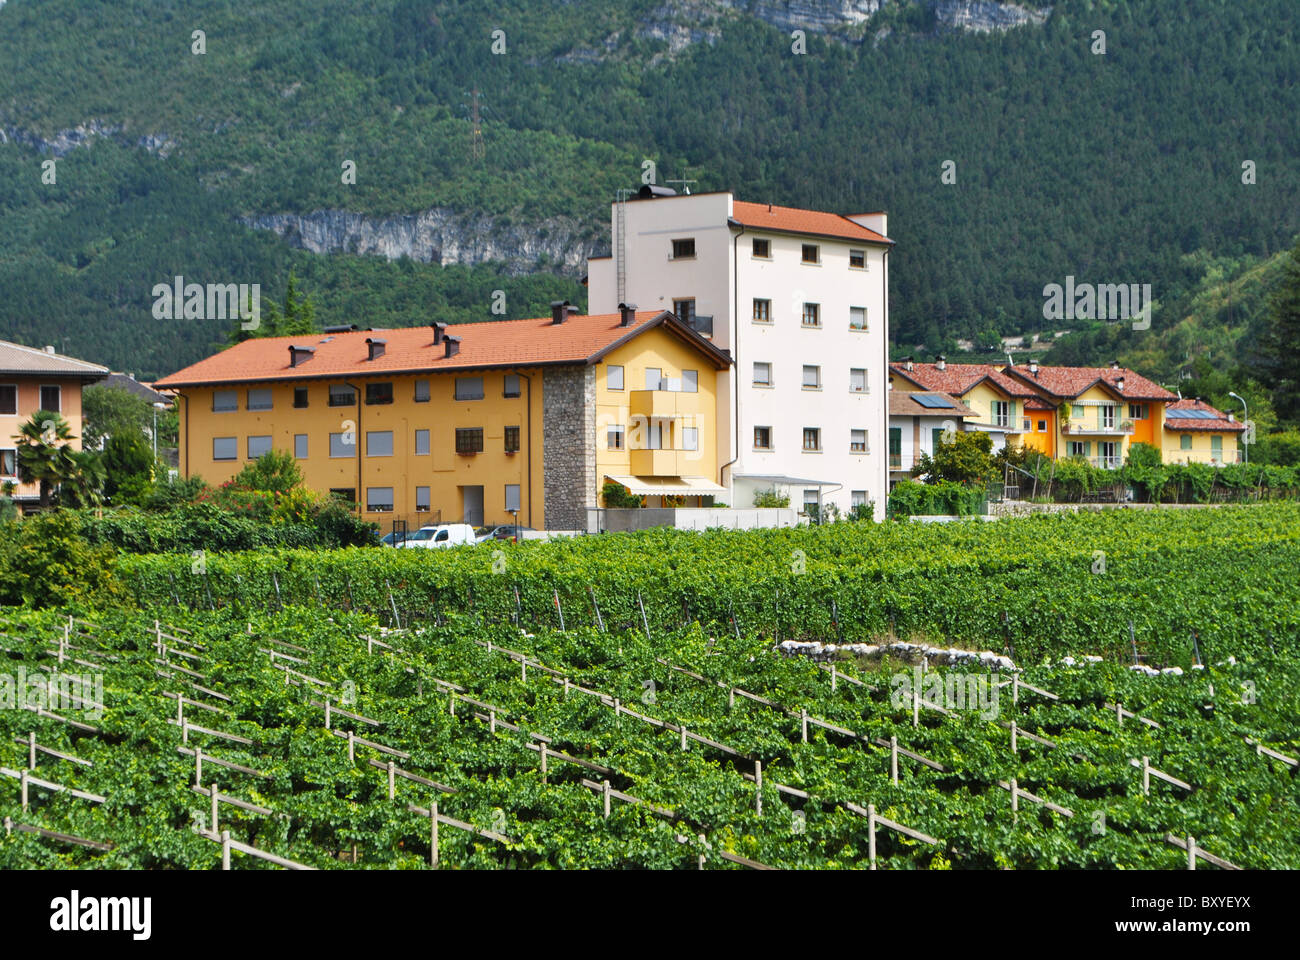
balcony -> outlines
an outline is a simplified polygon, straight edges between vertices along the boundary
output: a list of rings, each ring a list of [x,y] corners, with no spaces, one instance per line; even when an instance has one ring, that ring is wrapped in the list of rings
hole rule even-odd
[[[1095,456],[1088,459],[1091,465],[1098,468],[1112,470],[1116,470],[1123,466],[1123,458],[1118,456]]]
[[[1134,434],[1134,424],[1130,421],[1115,421],[1108,424],[1103,423],[1066,422],[1061,425],[1061,434],[1074,436],[1083,435],[1120,436]]]
[[[683,476],[689,473],[688,465],[692,456],[698,460],[699,452],[673,449],[633,449],[628,451],[630,472],[637,476]]]
[[[714,319],[713,315],[700,315],[696,314],[689,317],[686,322],[694,331],[707,338],[711,339],[713,335]]]
[[[899,454],[891,453],[889,456],[889,469],[892,471],[909,471],[920,463],[921,455],[919,453],[906,456]]]
[[[633,417],[638,416],[656,419],[676,419],[685,415],[699,414],[702,410],[701,406],[700,395],[697,391],[688,392],[681,390],[680,381],[660,380],[660,389],[633,390],[629,392],[629,412]]]

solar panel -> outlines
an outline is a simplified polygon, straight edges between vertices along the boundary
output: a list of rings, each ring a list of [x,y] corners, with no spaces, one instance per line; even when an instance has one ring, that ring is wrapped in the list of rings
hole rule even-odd
[[[913,398],[921,405],[928,408],[941,408],[952,409],[953,405],[949,400],[941,396],[937,396],[932,394],[919,394],[913,394]]]
[[[1211,411],[1199,409],[1177,409],[1169,412],[1169,418],[1178,419],[1218,419],[1217,415]]]

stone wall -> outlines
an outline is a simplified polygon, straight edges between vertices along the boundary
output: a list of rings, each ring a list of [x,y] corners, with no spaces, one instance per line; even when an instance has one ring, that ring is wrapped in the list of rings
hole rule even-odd
[[[591,366],[546,368],[543,377],[543,455],[545,524],[548,529],[571,530],[585,529],[587,522],[587,508],[596,506],[595,395],[595,367]]]

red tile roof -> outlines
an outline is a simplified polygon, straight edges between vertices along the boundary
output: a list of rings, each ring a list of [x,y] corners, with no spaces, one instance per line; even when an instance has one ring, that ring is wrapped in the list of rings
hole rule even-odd
[[[1209,432],[1241,432],[1247,428],[1243,422],[1229,419],[1227,414],[1202,401],[1191,399],[1183,399],[1167,405],[1166,410],[1165,429],[1180,432],[1200,431]],[[1189,409],[1204,411],[1214,415],[1213,419],[1177,417],[1177,411]]]
[[[445,335],[461,338],[459,352],[448,359],[443,345],[434,346],[432,328],[421,327],[249,339],[157,381],[156,389],[224,383],[368,376],[420,372],[436,373],[489,368],[588,364],[641,333],[660,326],[692,345],[719,370],[729,366],[730,357],[665,311],[637,311],[632,326],[622,327],[619,314],[570,316],[562,325],[554,325],[550,317],[447,325]],[[315,353],[295,367],[289,367],[289,346],[313,347]],[[386,340],[384,355],[368,361],[367,337]]]
[[[1026,400],[1024,405],[1026,410],[1047,411],[1051,411],[1056,409],[1055,405],[1048,401],[1039,397],[1034,397]]]
[[[838,214],[735,200],[733,204],[733,219],[747,227],[822,237],[890,244],[894,242],[880,234]]]
[[[1058,398],[1075,398],[1099,382],[1103,382],[1119,397],[1135,400],[1175,400],[1177,396],[1133,371],[1125,368],[1091,367],[1040,366],[1037,376],[1031,374],[1027,366],[1003,367],[1012,376],[1031,385],[1045,393]],[[1118,389],[1118,381],[1121,377],[1125,381],[1123,392]]]
[[[935,392],[928,395],[940,397],[952,404],[948,407],[925,407],[914,398],[919,394],[895,390],[890,390],[888,400],[889,416],[964,417],[976,416],[976,412],[964,403],[948,394]]]
[[[941,370],[934,363],[914,363],[910,372],[903,363],[890,363],[891,371],[913,382],[925,390],[932,390],[959,396],[963,395],[982,382],[989,381],[1006,394],[1016,397],[1037,397],[1034,390],[1001,372],[997,366],[989,364],[948,364]]]

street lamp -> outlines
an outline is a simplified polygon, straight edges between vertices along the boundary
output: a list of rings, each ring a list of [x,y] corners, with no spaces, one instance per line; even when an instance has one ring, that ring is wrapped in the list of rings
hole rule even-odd
[[[1243,422],[1246,428],[1242,444],[1243,458],[1243,462],[1248,463],[1248,444],[1246,440],[1250,432],[1250,428],[1248,416],[1248,406],[1244,398],[1234,392],[1227,394],[1243,403]]]
[[[517,509],[508,511],[513,515],[515,529],[514,534],[514,541],[518,543],[519,537],[519,531],[518,518],[519,510]]]

